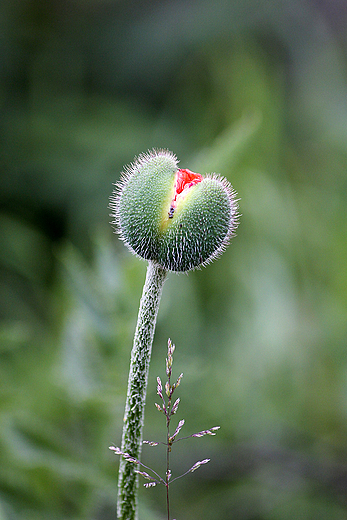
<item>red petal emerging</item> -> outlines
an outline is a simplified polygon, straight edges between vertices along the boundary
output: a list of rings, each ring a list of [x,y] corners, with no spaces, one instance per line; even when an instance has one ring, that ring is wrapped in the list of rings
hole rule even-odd
[[[188,169],[179,169],[176,174],[174,197],[172,199],[170,207],[168,214],[168,218],[172,220],[177,204],[177,198],[184,198],[190,188],[203,180],[202,175],[193,172]]]
[[[202,181],[203,178],[201,174],[195,173],[187,169],[179,169],[176,175],[177,175],[175,187],[175,196],[174,201],[177,195],[181,193],[184,189],[189,188],[194,185]]]

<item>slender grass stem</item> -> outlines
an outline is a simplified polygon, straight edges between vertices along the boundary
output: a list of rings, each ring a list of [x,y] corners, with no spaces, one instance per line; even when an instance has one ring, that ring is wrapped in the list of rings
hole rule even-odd
[[[131,356],[127,396],[125,410],[121,450],[125,453],[129,453],[133,457],[140,459],[141,451],[145,404],[149,367],[155,327],[163,285],[167,275],[167,271],[151,260],[148,265],[146,279],[141,300]],[[137,510],[137,498],[138,478],[135,465],[128,462],[122,457],[120,462],[118,488],[117,518],[121,520],[134,520],[138,519]]]
[[[171,404],[171,396],[172,398],[171,389],[171,366],[168,375],[168,383],[170,391],[170,395],[168,399],[166,418],[167,430],[167,449],[166,482],[167,506],[168,520],[170,520],[170,511],[169,490],[170,468],[170,457],[171,447],[170,436]]]

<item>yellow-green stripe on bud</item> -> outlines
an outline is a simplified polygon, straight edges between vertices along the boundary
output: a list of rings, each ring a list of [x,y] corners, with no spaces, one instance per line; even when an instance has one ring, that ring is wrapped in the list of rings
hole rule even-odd
[[[186,169],[179,169],[175,155],[166,150],[154,150],[139,156],[131,165],[126,167],[112,196],[110,205],[114,219],[112,223],[129,249],[138,256],[157,263],[166,270],[179,272],[191,270],[206,265],[223,252],[238,225],[238,207],[234,190],[227,180],[215,174],[203,176]]]

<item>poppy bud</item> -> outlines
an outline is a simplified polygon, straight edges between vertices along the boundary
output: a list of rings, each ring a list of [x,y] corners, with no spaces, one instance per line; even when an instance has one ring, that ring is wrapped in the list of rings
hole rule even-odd
[[[227,180],[215,174],[203,176],[186,169],[179,169],[175,155],[166,150],[154,150],[139,156],[131,165],[126,167],[119,183],[111,198],[113,222],[120,237],[131,251],[142,258],[158,263],[165,270],[178,272],[187,271],[206,265],[223,252],[238,225],[238,206],[235,198],[236,194]]]

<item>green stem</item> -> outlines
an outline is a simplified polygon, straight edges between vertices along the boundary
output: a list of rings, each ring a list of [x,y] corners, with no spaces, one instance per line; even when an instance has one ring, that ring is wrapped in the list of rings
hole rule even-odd
[[[168,272],[158,265],[150,261],[147,270],[146,279],[141,299],[131,358],[126,405],[125,410],[121,451],[128,453],[136,459],[140,459],[142,440],[142,435],[147,384],[150,360],[155,327],[163,285]],[[137,500],[138,476],[136,472],[136,465],[128,462],[122,457],[120,462],[118,488],[117,518],[121,520],[137,520]]]

